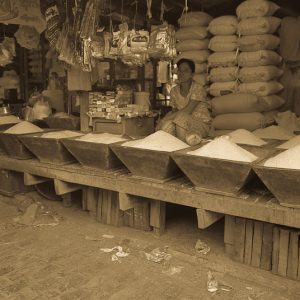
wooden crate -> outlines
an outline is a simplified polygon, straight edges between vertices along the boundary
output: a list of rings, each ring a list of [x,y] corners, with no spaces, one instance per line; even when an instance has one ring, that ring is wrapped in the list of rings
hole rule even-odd
[[[224,240],[226,253],[234,260],[242,263],[270,271],[275,274],[294,279],[300,280],[300,249],[299,242],[300,230],[276,225],[270,223],[257,221],[233,216],[225,216]]]

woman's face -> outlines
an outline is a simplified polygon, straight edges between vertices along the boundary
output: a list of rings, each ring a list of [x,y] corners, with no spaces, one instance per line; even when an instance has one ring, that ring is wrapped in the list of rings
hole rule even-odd
[[[185,63],[181,63],[178,68],[178,79],[180,83],[186,82],[191,80],[193,76],[192,70],[188,64],[184,62]]]

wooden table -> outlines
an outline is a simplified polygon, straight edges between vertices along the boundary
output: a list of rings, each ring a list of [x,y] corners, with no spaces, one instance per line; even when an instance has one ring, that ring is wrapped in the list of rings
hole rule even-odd
[[[298,228],[300,228],[300,209],[291,208],[280,206],[277,200],[269,196],[242,193],[240,196],[227,196],[209,193],[195,190],[187,178],[182,177],[163,183],[152,182],[145,179],[138,179],[128,174],[126,169],[121,169],[113,171],[103,171],[84,168],[78,164],[72,164],[63,166],[41,163],[37,159],[23,160],[19,160],[10,158],[5,155],[0,155],[0,168],[10,170],[22,172],[49,178],[58,179],[66,182],[79,184],[86,186],[95,187],[132,195],[193,207],[200,211],[201,210],[268,222]]]

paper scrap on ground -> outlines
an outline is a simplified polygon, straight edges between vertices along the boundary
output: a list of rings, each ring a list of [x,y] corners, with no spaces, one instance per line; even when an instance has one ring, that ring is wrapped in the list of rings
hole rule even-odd
[[[43,132],[43,129],[31,123],[26,121],[23,121],[19,123],[4,131],[4,133],[15,134],[25,134],[30,133]]]
[[[112,255],[112,261],[119,261],[119,258],[127,257],[129,254],[128,252],[124,252],[122,247],[120,246],[116,246],[112,248],[101,248],[100,250],[106,253],[110,253],[114,251],[117,251],[113,254]]]
[[[82,133],[68,130],[63,130],[65,131],[56,131],[44,133],[41,137],[44,138],[51,138],[56,139],[67,138],[74,137],[82,135]]]
[[[114,143],[128,140],[128,139],[121,136],[122,135],[117,135],[106,133],[94,134],[96,133],[89,133],[77,138],[77,140],[95,143],[110,144]]]
[[[253,132],[255,135],[261,138],[268,139],[287,140],[288,140],[295,136],[294,135],[283,128],[273,125],[262,129],[258,129]]]
[[[196,150],[188,152],[187,154],[198,156],[221,159],[226,160],[246,162],[251,162],[255,161],[258,157],[232,142],[228,138],[224,137],[220,137],[207,144]]]
[[[283,152],[273,157],[268,159],[264,164],[264,166],[269,167],[277,168],[290,169],[295,169],[300,170],[300,158],[299,160],[300,154],[300,145],[298,145]]]
[[[152,150],[163,151],[170,152],[179,150],[184,149],[189,147],[189,145],[183,142],[177,138],[163,131],[158,131],[153,134],[150,135],[143,139],[131,141],[126,142],[121,145],[123,146],[132,147],[136,148]]]
[[[300,136],[298,136],[291,138],[291,139],[284,143],[276,147],[276,148],[283,149],[289,149],[296,146],[300,145]]]
[[[255,135],[251,132],[247,130],[243,129],[238,129],[228,134],[228,137],[229,135],[231,141],[237,144],[241,144],[257,146],[261,146],[267,144],[267,143],[260,138]]]
[[[152,261],[156,263],[162,262],[163,261],[169,261],[171,258],[172,257],[170,253],[169,255],[165,250],[163,251],[159,248],[154,248],[150,253],[146,252],[144,252],[147,259],[147,260]]]
[[[207,290],[212,293],[217,291],[218,289],[218,282],[215,280],[213,275],[211,271],[208,271],[207,276]]]
[[[210,253],[210,247],[204,242],[199,239],[196,243],[195,248],[198,253],[206,255],[209,251]]]
[[[162,273],[165,274],[169,275],[173,275],[181,273],[181,272],[183,269],[183,267],[181,266],[171,266],[173,267],[166,268],[162,270]]]

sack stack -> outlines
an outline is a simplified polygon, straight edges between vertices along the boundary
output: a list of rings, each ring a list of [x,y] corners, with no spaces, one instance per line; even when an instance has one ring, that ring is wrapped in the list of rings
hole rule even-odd
[[[175,37],[177,41],[176,45],[176,49],[179,54],[174,62],[176,62],[183,58],[189,59],[195,62],[196,69],[194,79],[195,81],[203,86],[207,85],[207,60],[211,52],[208,49],[209,41],[207,27],[213,17],[204,12],[196,11],[183,14],[178,21],[180,28],[175,34]]]
[[[210,95],[216,97],[236,92],[237,88],[237,79],[238,69],[237,54],[238,56],[237,47],[237,36],[236,34],[238,22],[236,16],[221,16],[211,21],[209,25],[208,29],[213,36],[210,41],[208,48],[214,52],[208,57],[208,65],[210,68],[209,78],[211,82],[209,90]]]
[[[213,127],[217,130],[216,135],[225,132],[222,130],[234,130],[242,128],[251,131],[270,125],[274,122],[274,111],[284,104],[284,100],[277,95],[284,87],[276,80],[283,74],[282,70],[277,66],[281,63],[281,58],[275,51],[279,45],[280,39],[274,34],[280,25],[280,19],[272,16],[279,7],[275,3],[264,0],[248,0],[243,2],[238,6],[236,11],[239,22],[237,26],[237,48],[239,52],[237,56],[238,68],[237,75],[238,83],[234,86],[236,94],[225,97],[217,97],[212,100],[212,109],[215,116],[213,123]],[[210,90],[214,91],[211,86]]]

